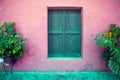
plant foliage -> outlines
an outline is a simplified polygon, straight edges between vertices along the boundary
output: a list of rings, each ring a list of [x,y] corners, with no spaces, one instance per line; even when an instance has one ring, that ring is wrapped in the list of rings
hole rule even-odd
[[[11,22],[9,23],[5,22],[1,27],[0,25],[0,56],[8,56],[13,57],[18,60],[19,59],[23,56],[25,51],[27,50],[27,46],[25,45],[26,39],[22,38],[21,39],[21,34],[16,32],[15,30],[14,23],[15,22]]]
[[[100,47],[105,49],[104,54],[104,58],[108,60],[109,64],[108,62],[108,65],[112,71],[113,72],[117,74],[120,74],[120,27],[114,24],[111,24],[110,27],[110,29],[103,34],[99,34],[95,37],[96,43],[97,46],[101,46]]]

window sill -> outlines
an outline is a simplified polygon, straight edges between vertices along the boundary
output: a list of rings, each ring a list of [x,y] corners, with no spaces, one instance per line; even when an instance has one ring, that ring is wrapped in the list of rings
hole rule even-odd
[[[82,60],[82,58],[80,57],[76,58],[72,57],[49,57],[48,60]]]

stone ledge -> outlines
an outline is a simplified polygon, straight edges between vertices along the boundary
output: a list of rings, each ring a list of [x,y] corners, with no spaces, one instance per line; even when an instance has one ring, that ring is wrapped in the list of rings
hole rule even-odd
[[[0,72],[0,80],[120,80],[120,76],[118,75],[112,74],[114,73],[106,72],[17,72],[9,73],[11,72],[6,73],[4,72]]]

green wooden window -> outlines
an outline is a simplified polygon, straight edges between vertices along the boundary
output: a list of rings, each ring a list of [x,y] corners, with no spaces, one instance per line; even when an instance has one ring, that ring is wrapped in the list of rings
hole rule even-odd
[[[74,10],[64,9],[49,9],[48,12],[48,57],[80,57],[81,55],[81,10],[77,10],[73,9]]]

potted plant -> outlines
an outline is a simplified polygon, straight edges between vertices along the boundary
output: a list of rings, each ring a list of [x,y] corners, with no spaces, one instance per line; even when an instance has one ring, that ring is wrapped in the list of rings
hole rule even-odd
[[[95,38],[97,47],[98,46],[99,46],[104,49],[104,58],[108,61],[108,65],[113,73],[120,74],[120,27],[114,24],[111,24],[110,27],[110,29],[104,33],[102,34],[98,34]]]
[[[14,22],[10,22],[10,23],[5,22],[1,27],[0,25],[0,55],[4,60],[5,63],[9,64],[13,64],[17,61],[15,60],[19,60],[24,54],[27,49],[27,47],[25,43],[26,41],[26,39],[22,38],[21,39],[21,34],[16,32],[14,25]]]

